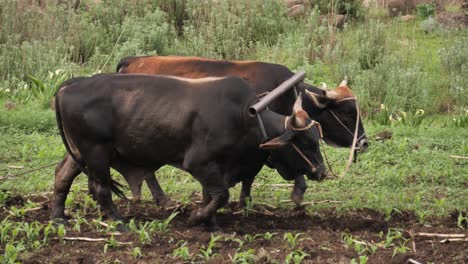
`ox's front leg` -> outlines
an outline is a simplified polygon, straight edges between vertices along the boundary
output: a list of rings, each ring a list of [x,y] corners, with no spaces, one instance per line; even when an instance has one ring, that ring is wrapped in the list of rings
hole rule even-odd
[[[248,198],[251,203],[252,199],[251,194],[251,190],[253,183],[255,175],[253,177],[249,176],[250,177],[246,177],[242,180],[242,184],[241,191],[239,201],[239,207],[243,208],[246,207]]]
[[[291,194],[291,198],[294,203],[298,206],[301,206],[301,202],[302,204],[304,194],[307,188],[307,186],[304,175],[299,175],[295,177],[294,186],[293,192]]]
[[[66,219],[65,212],[64,214],[65,206],[65,201],[68,194],[71,186],[73,182],[77,175],[81,172],[77,164],[68,153],[65,157],[57,166],[55,172],[55,181],[54,188],[53,197],[51,205],[51,218],[53,219],[57,218],[62,219]]]
[[[192,170],[192,173],[195,178],[200,181],[203,187],[203,193],[205,205],[201,208],[192,211],[191,215],[188,222],[190,227],[192,226],[204,223],[208,231],[213,231],[218,229],[215,218],[216,211],[227,203],[229,196],[228,188],[218,164],[214,163],[214,162],[200,168]]]

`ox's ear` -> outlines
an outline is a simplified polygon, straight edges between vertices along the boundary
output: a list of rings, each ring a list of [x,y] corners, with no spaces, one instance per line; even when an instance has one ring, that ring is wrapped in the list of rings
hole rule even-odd
[[[290,143],[288,142],[293,138],[294,134],[295,133],[289,130],[286,130],[283,134],[262,144],[260,146],[261,149],[268,150],[276,149],[284,146]]]
[[[316,107],[321,108],[325,108],[330,104],[336,101],[337,100],[333,98],[334,94],[332,93],[335,91],[326,91],[326,95],[320,95],[306,90],[306,96]],[[329,93],[332,96],[330,97],[329,98]]]

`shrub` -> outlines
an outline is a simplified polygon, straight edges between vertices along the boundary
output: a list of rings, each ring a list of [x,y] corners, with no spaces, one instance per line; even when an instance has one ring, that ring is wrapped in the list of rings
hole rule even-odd
[[[430,17],[434,17],[435,15],[436,6],[435,3],[423,3],[417,5],[416,8],[418,16],[425,19]]]
[[[444,70],[449,76],[449,90],[450,94],[457,104],[461,106],[465,106],[468,105],[468,95],[466,92],[468,81],[468,54],[466,44],[468,41],[468,37],[461,37],[452,42],[451,44],[439,50],[439,54],[441,61],[442,66]]]
[[[372,21],[368,25],[368,27],[364,28],[360,28],[357,33],[358,49],[357,51],[358,55],[358,59],[361,69],[365,70],[374,68],[382,59],[385,53],[385,45],[386,35],[383,24],[379,22]]]
[[[322,14],[332,13],[336,13],[346,15],[352,19],[360,19],[364,18],[365,10],[362,4],[362,0],[337,0],[333,1],[325,0],[318,0],[316,1],[312,1],[313,5],[319,9]]]
[[[426,34],[435,32],[436,31],[440,28],[440,24],[438,22],[433,16],[429,17],[423,21],[421,23],[421,28]]]

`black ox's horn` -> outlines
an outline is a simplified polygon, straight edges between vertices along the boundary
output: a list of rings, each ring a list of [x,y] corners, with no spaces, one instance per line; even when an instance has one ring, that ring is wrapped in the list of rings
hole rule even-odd
[[[258,102],[250,107],[248,111],[251,116],[255,116],[255,115],[263,110],[275,99],[305,78],[305,72],[301,70],[270,92],[265,96]]]

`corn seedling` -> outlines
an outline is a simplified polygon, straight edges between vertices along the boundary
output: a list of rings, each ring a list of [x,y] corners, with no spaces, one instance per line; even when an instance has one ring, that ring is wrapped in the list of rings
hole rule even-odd
[[[43,232],[44,234],[43,242],[44,244],[46,243],[48,239],[50,234],[53,234],[57,232],[53,222],[51,220],[48,225],[45,227]]]
[[[264,232],[263,238],[266,240],[271,240],[273,236],[277,234],[278,233],[274,233],[266,232],[265,234]]]
[[[11,208],[10,206],[10,211],[14,217],[23,218],[25,214],[25,212],[24,208],[18,208],[14,206],[12,206]]]
[[[135,247],[134,249],[133,247],[132,254],[133,258],[138,259],[142,258],[143,255],[140,247]]]
[[[173,257],[177,257],[183,260],[183,261],[187,261],[190,260],[191,256],[189,249],[186,245],[187,245],[187,242],[183,240],[178,243],[178,244],[182,244],[179,247],[173,250],[172,255]]]
[[[216,241],[217,242],[220,238],[221,240],[221,236],[217,236],[211,235],[211,238],[207,246],[202,246],[198,255],[201,258],[205,260],[208,260],[216,255],[217,254],[213,252],[213,250],[217,245]]]
[[[352,259],[350,263],[351,264],[367,264],[368,261],[368,257],[366,256],[359,256],[359,262],[356,261],[356,259]]]
[[[4,244],[9,240],[10,236],[9,237],[10,229],[11,231],[13,225],[12,222],[10,222],[8,217],[7,217],[1,221],[0,224],[0,244]]]
[[[20,242],[16,244],[16,246],[12,243],[7,243],[5,247],[5,252],[3,256],[0,256],[0,262],[6,264],[14,264],[18,263],[16,262],[19,252],[23,251],[25,248],[25,247],[22,242]]]
[[[240,263],[244,264],[249,263],[255,263],[256,256],[255,254],[255,250],[253,249],[249,249],[246,251],[241,252],[237,251],[234,256],[233,258],[232,256],[232,262],[235,263]]]
[[[40,245],[39,236],[40,236],[41,226],[37,221],[30,223],[24,222],[21,228],[26,238],[26,241],[29,247],[33,249],[37,249]]]
[[[61,242],[62,240],[63,242],[63,239],[66,234],[66,229],[64,225],[59,225],[57,229],[57,234]]]
[[[228,241],[232,241],[237,243],[238,244],[238,248],[242,248],[244,244],[244,241],[242,239],[238,238],[237,238],[233,236],[234,237],[225,237],[225,241],[227,242]]]
[[[288,263],[300,264],[306,257],[310,256],[310,255],[300,250],[294,250],[286,256],[285,261],[285,263],[290,264]]]
[[[252,243],[256,238],[257,240],[257,238],[262,236],[261,234],[257,234],[253,235],[248,234],[244,236],[245,241],[249,243]]]
[[[112,235],[110,236],[112,237],[107,240],[105,245],[104,246],[104,253],[107,253],[107,250],[110,248],[114,248],[118,247],[119,243],[118,242],[114,237],[114,235]]]
[[[457,226],[462,229],[466,229],[465,228],[468,224],[468,217],[464,216],[463,216],[462,212],[459,212],[459,214],[457,220]]]
[[[128,226],[130,230],[131,231],[137,234],[141,243],[144,244],[148,244],[152,242],[152,241],[148,228],[150,224],[150,222],[147,222],[143,225],[140,223],[137,228],[137,226],[135,223],[134,219],[132,219],[128,225]]]
[[[154,232],[163,233],[167,232],[169,229],[169,225],[172,220],[178,215],[178,212],[174,212],[168,217],[164,220],[163,221],[157,220],[151,221],[149,225],[149,228],[150,232]]]
[[[304,234],[302,233],[298,233],[294,235],[293,234],[288,232],[284,235],[283,240],[287,241],[290,248],[291,249],[295,249],[297,245],[302,239],[299,239],[300,236]]]
[[[253,200],[249,197],[246,197],[245,199],[244,216],[248,217],[250,212],[252,212],[254,204]]]

